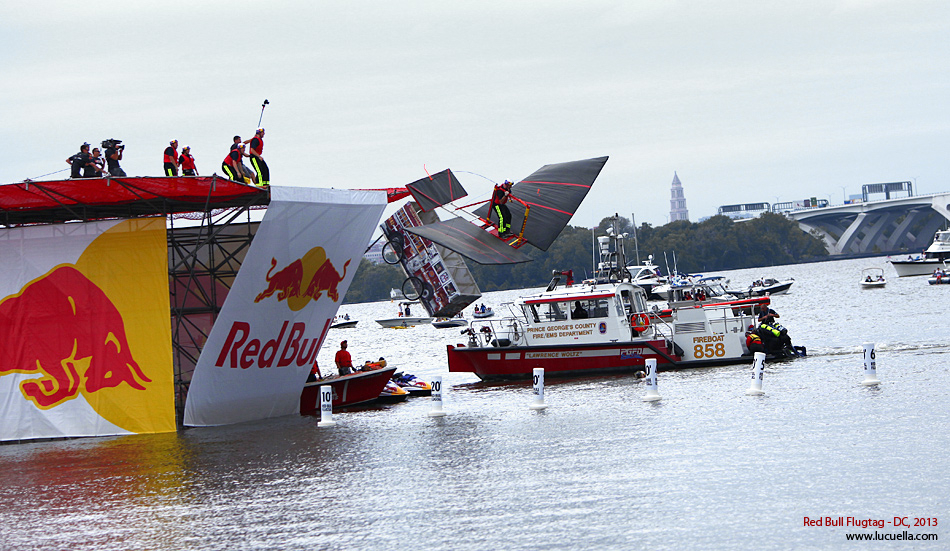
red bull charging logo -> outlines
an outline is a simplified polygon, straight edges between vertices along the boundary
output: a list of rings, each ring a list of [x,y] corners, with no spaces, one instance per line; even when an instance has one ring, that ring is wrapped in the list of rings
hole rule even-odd
[[[0,359],[0,377],[11,373],[38,374],[42,377],[22,381],[19,386],[24,397],[42,409],[49,409],[76,397],[82,392],[90,393],[126,385],[137,390],[145,390],[145,384],[152,382],[143,372],[131,353],[122,316],[107,295],[81,272],[72,266],[61,266],[26,285],[19,294],[8,297],[0,303],[0,350],[4,350],[4,357]]]
[[[344,263],[342,276],[338,271],[331,260],[326,257],[323,247],[313,247],[302,258],[295,260],[275,273],[278,263],[276,258],[272,258],[271,267],[266,276],[267,288],[255,297],[255,304],[275,295],[278,301],[286,301],[289,308],[294,311],[300,310],[312,300],[318,300],[325,293],[333,302],[338,302],[340,298],[338,290],[339,283],[345,278],[349,260]]]

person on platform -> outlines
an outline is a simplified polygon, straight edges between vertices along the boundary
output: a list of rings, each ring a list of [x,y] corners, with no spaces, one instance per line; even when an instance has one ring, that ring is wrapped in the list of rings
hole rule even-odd
[[[350,354],[347,350],[347,341],[343,340],[340,345],[341,349],[335,353],[335,362],[338,369],[339,375],[346,375],[353,372],[352,360]]]
[[[233,142],[231,146],[232,150],[236,149],[243,143],[240,136],[236,134],[233,138]]]
[[[174,177],[178,176],[179,162],[179,157],[177,149],[178,145],[178,140],[171,140],[168,147],[164,150],[163,164],[164,170],[164,175],[168,177]]]
[[[124,150],[124,146],[116,144],[114,140],[109,140],[102,143],[105,148],[105,153],[104,153],[107,165],[107,170],[110,175],[116,177],[124,177],[127,175],[120,166],[119,160],[121,162]]]
[[[489,219],[491,216],[491,212],[495,214],[498,220],[497,228],[499,237],[507,237],[511,235],[510,232],[511,214],[506,204],[510,196],[511,182],[507,180],[499,186],[495,186],[490,204]]]
[[[225,176],[231,180],[238,182],[245,182],[245,180],[241,166],[241,160],[242,150],[244,146],[239,144],[238,147],[232,147],[222,163],[222,170]]]
[[[89,152],[90,143],[82,143],[79,153],[75,154],[67,159],[66,161],[71,167],[71,178],[83,178],[83,170],[91,161],[91,156]]]
[[[191,154],[190,146],[185,146],[182,151],[181,155],[179,157],[179,163],[182,169],[182,174],[185,176],[198,176],[194,158]]]
[[[580,301],[575,301],[575,306],[572,312],[572,319],[586,319],[589,317],[587,311],[583,307]]]
[[[265,131],[262,127],[255,132],[255,136],[250,141],[250,162],[256,173],[256,185],[261,186],[269,186],[269,169],[266,163],[262,157],[263,143],[263,139]]]
[[[105,159],[101,156],[101,152],[99,148],[93,148],[91,157],[89,162],[84,169],[83,174],[83,178],[99,178],[103,176],[103,171],[105,168]]]

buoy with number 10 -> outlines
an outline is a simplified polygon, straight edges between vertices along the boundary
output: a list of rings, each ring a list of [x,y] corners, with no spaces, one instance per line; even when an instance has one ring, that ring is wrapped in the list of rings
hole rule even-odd
[[[875,343],[863,343],[864,353],[864,366],[865,378],[861,385],[868,386],[878,385],[880,382],[876,375],[876,362]]]
[[[547,406],[544,402],[544,368],[533,368],[533,393],[534,397],[532,402],[529,407],[531,410],[544,410]]]
[[[657,362],[655,358],[650,358],[645,360],[646,370],[646,379],[647,389],[646,394],[642,397],[642,401],[659,401],[662,397],[658,394],[657,385],[657,373],[656,368]]]
[[[442,408],[443,404],[442,395],[442,377],[435,377],[431,382],[432,392],[431,390],[432,404],[432,408],[428,413],[428,417],[438,417],[445,416],[446,412]]]
[[[332,386],[328,385],[321,385],[319,388],[321,418],[318,423],[318,427],[334,426],[336,424],[332,418],[332,405],[333,393]]]
[[[749,388],[744,394],[758,396],[766,394],[762,391],[763,378],[763,366],[766,354],[762,352],[755,352],[752,374],[752,382]]]

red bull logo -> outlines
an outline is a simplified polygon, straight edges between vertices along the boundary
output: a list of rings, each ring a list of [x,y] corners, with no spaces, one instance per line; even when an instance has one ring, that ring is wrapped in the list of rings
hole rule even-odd
[[[349,260],[345,261],[342,275],[336,268],[331,260],[327,258],[323,247],[314,247],[303,256],[275,272],[278,265],[277,258],[272,258],[272,265],[265,278],[268,284],[267,288],[255,297],[255,304],[276,294],[277,301],[286,301],[291,310],[297,311],[304,307],[311,300],[318,300],[325,293],[334,303],[340,300],[338,285],[345,278]]]
[[[145,390],[145,384],[152,382],[143,372],[130,351],[122,316],[107,295],[81,272],[72,266],[60,266],[44,276],[27,284],[18,295],[9,296],[0,303],[0,348],[5,354],[0,360],[0,376],[12,373],[39,374],[43,376],[21,382],[19,386],[24,397],[42,409],[49,409],[74,398],[82,391],[89,392],[126,385],[138,390]]]

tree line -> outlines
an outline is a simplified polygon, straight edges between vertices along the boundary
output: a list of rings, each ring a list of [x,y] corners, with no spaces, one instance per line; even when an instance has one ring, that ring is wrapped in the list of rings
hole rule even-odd
[[[655,227],[645,222],[634,230],[629,218],[619,217],[619,232],[628,234],[625,244],[628,265],[636,262],[638,251],[641,262],[650,255],[666,274],[666,259],[673,270],[673,254],[679,272],[706,272],[807,262],[826,257],[828,253],[821,239],[800,229],[796,222],[778,214],[764,213],[755,219],[737,222],[725,216],[718,215],[701,222],[678,221]],[[573,270],[575,280],[579,281],[592,275],[594,247],[593,237],[605,235],[612,218],[604,218],[595,230],[568,225],[545,253],[528,245],[520,249],[532,258],[532,262],[511,265],[491,266],[466,261],[482,292],[543,286],[549,282],[553,271]],[[344,300],[345,304],[389,299],[390,288],[401,288],[405,275],[399,266],[372,263],[363,258]]]

